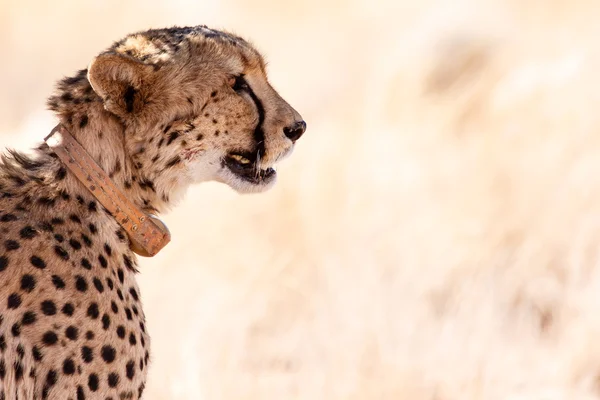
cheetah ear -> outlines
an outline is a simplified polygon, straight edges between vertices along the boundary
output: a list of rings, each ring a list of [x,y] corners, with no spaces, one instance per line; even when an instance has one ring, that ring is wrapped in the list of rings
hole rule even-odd
[[[88,79],[94,91],[103,99],[105,107],[108,111],[119,116],[123,117],[137,113],[143,108],[145,95],[145,90],[152,73],[152,67],[125,56],[107,53],[100,55],[93,60],[88,68]]]

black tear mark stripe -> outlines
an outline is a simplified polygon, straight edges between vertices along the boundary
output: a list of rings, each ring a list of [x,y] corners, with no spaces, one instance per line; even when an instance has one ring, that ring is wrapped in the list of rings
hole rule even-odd
[[[254,138],[256,142],[257,147],[256,152],[258,157],[265,154],[265,149],[263,125],[265,117],[265,113],[263,104],[253,91],[250,85],[249,86],[246,81],[247,87],[247,91],[250,96],[255,104],[257,111],[259,115],[259,120],[254,132]]]

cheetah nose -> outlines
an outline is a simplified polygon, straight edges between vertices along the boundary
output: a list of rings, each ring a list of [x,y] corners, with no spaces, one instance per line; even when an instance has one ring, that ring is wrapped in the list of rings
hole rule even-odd
[[[287,137],[294,142],[298,140],[304,133],[306,129],[306,125],[305,121],[299,121],[288,127],[285,127],[283,131],[284,131],[285,136]]]

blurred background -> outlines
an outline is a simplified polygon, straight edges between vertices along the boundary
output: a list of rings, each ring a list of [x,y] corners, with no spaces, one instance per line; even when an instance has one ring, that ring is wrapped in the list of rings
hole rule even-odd
[[[157,258],[142,260],[140,282],[153,344],[153,358],[145,399],[282,399],[539,400],[600,398],[600,111],[598,0],[310,0],[296,1],[258,0],[82,1],[0,0],[0,146],[27,149],[40,142],[56,122],[44,106],[56,80],[88,65],[92,57],[125,34],[154,27],[201,24],[232,30],[254,42],[267,56],[272,84],[305,118],[309,127],[292,157],[279,167],[279,184],[267,194],[241,196],[218,184],[196,186],[177,209],[164,217],[175,239]]]

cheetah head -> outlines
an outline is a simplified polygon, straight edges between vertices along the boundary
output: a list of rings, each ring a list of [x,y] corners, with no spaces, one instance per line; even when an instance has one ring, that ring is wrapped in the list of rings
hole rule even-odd
[[[211,181],[222,182],[240,192],[259,192],[270,188],[276,180],[275,164],[291,153],[295,143],[304,133],[306,125],[299,113],[284,100],[268,82],[264,59],[255,48],[238,36],[200,26],[189,28],[173,28],[147,31],[128,36],[94,59],[88,69],[87,77],[94,91],[101,99],[104,109],[119,119],[125,128],[124,144],[135,165],[153,180],[171,180],[172,184]]]

